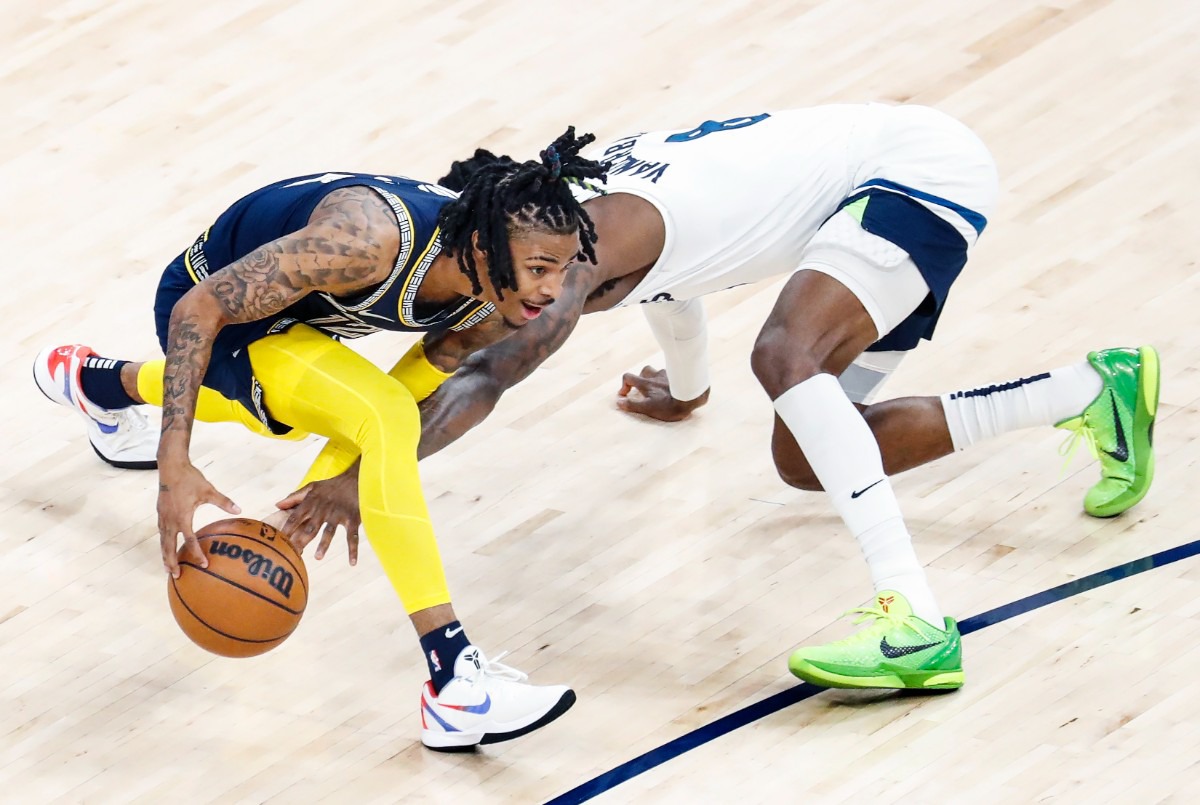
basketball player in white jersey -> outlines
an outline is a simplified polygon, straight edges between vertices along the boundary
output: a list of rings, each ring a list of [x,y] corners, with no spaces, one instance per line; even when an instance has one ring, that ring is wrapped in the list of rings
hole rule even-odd
[[[626,375],[617,402],[624,410],[664,420],[683,419],[710,394],[702,296],[774,275],[791,274],[753,349],[751,365],[777,411],[772,449],[782,480],[801,489],[823,489],[862,549],[875,585],[874,604],[858,611],[867,627],[841,642],[796,650],[788,665],[802,679],[828,686],[932,689],[960,687],[963,680],[959,628],[941,610],[927,583],[888,477],[1009,430],[1048,424],[1074,430],[1095,448],[1103,478],[1086,494],[1085,509],[1095,516],[1116,516],[1143,498],[1153,476],[1152,427],[1158,401],[1158,360],[1153,348],[1102,350],[1077,364],[974,390],[870,404],[873,396],[908,351],[933,334],[940,310],[996,204],[997,178],[992,156],[964,125],[930,108],[873,104],[818,107],[706,122],[692,129],[630,135],[594,150],[591,156],[611,162],[606,184],[580,187],[598,236],[596,264],[573,266],[564,292],[540,319],[506,341],[474,355],[437,393],[423,412],[422,456],[436,451],[485,418],[505,390],[521,380],[564,342],[581,313],[640,304],[665,355],[666,370]],[[348,524],[357,535],[353,472],[307,487],[281,504],[292,511],[287,527],[301,545],[313,539],[322,524]],[[472,160],[456,164],[442,183],[457,188],[474,170],[499,158],[480,150]],[[317,553],[323,555],[335,528],[328,526]]]

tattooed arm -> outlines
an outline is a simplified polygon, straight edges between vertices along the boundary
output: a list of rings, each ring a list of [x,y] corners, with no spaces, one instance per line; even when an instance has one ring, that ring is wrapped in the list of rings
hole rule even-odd
[[[459,370],[469,356],[513,335],[515,330],[505,322],[501,314],[494,312],[481,322],[464,330],[458,331],[449,330],[427,334],[423,341],[424,352],[427,359],[442,372],[453,374]]]
[[[399,231],[392,211],[379,196],[367,188],[351,187],[333,191],[314,210],[305,228],[266,244],[213,274],[184,294],[176,304],[170,318],[164,375],[163,419],[158,454],[160,485],[158,504],[160,538],[165,569],[178,577],[177,540],[181,533],[185,540],[184,553],[202,567],[205,562],[191,527],[196,507],[210,502],[232,513],[239,512],[235,504],[215,489],[189,461],[189,446],[199,389],[209,363],[214,339],[224,326],[258,320],[276,314],[314,290],[343,294],[366,288],[383,280],[390,272],[399,247]]]
[[[564,343],[577,324],[589,291],[594,287],[594,267],[580,263],[567,272],[562,293],[540,316],[498,342],[464,356],[456,373],[442,384],[435,393],[421,404],[422,432],[418,455],[424,458],[444,448],[481,422],[489,415],[504,392],[526,378]]]

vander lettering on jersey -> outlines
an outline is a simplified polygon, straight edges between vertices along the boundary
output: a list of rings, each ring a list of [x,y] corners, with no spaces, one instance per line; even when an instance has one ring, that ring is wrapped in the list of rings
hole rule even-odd
[[[625,138],[614,143],[605,150],[603,160],[610,163],[609,175],[627,175],[647,179],[653,183],[657,183],[669,167],[671,163],[661,162],[651,162],[638,159],[631,154],[633,149],[642,135],[638,134]]]

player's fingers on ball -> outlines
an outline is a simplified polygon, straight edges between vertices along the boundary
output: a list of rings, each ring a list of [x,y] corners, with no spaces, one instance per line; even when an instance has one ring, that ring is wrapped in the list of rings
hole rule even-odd
[[[177,557],[177,561],[181,563],[189,561],[202,565],[206,564],[202,551],[197,544],[189,543],[185,543],[182,550]]]
[[[200,498],[199,502],[214,505],[231,514],[241,514],[240,507],[209,483]]]
[[[215,496],[215,500],[211,501],[220,508],[227,512],[235,515],[241,513],[240,507],[229,498],[218,492]]]
[[[304,516],[298,516],[294,524],[291,539],[293,544],[299,551],[303,551],[316,536],[316,530],[313,526],[311,520]]]
[[[297,505],[306,497],[311,485],[307,485],[293,492],[277,503],[276,507],[280,509],[289,509],[293,508]]]
[[[180,552],[188,557],[193,558],[200,567],[209,567],[209,561],[200,547],[200,541],[196,538],[196,534],[192,534],[192,530],[189,528],[184,536],[184,547],[182,547]]]
[[[359,542],[358,525],[354,524],[353,530],[348,530],[347,537],[347,541],[349,560],[350,565],[353,566],[357,564]]]
[[[305,538],[303,534],[298,530],[294,530],[288,533],[287,539],[290,545],[295,549],[298,554],[302,554],[307,545],[310,540]]]
[[[658,374],[658,370],[646,364],[642,369],[639,376],[646,378],[653,378]]]
[[[171,550],[169,557],[164,552],[164,566],[173,577],[178,578],[181,571],[181,561],[179,555],[175,550]]]
[[[284,534],[295,547],[301,548],[303,543],[299,544],[298,526],[302,521],[302,512],[298,509],[292,508],[279,530]]]
[[[166,571],[174,577],[178,577],[179,572],[176,555],[175,539],[167,537],[168,530],[164,529],[160,526],[160,547],[163,566]]]
[[[189,529],[185,532],[182,552],[186,557],[190,557],[193,561],[201,567],[208,567],[208,562],[199,544],[198,537]]]

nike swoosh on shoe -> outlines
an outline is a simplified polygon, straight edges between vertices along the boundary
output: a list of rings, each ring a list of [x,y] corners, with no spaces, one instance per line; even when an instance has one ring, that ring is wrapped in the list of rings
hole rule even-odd
[[[461,705],[441,704],[440,706],[459,711],[477,714],[484,714],[490,711],[491,707],[491,703],[490,694],[485,694],[485,699],[482,703],[475,705]]]
[[[1120,417],[1119,411],[1116,400],[1115,393],[1110,391],[1110,397],[1116,430],[1116,449],[1112,451],[1104,451],[1110,456],[1116,460],[1122,462],[1128,461],[1129,455],[1127,440]]]
[[[895,647],[889,644],[885,635],[880,644],[880,651],[886,658],[893,659],[915,653],[939,645],[940,641],[922,645]]]

